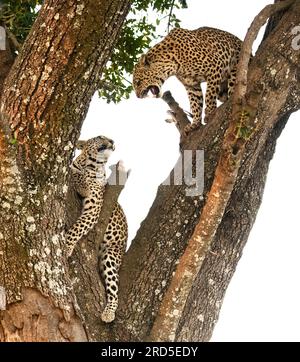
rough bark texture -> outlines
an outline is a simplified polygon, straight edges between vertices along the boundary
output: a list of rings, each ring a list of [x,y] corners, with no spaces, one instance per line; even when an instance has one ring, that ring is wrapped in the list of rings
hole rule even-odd
[[[253,44],[261,27],[265,24],[272,13],[280,10],[284,7],[289,6],[294,0],[267,6],[256,16],[249,29],[243,42],[237,72],[236,83],[232,100],[232,109],[229,124],[225,134],[220,155],[212,184],[208,194],[198,222],[183,254],[180,259],[174,275],[162,302],[150,335],[150,340],[161,341],[174,341],[187,299],[205,258],[210,249],[236,182],[241,163],[245,154],[245,149],[250,140],[256,136],[263,127],[265,133],[273,127],[273,123],[266,124],[265,118],[256,114],[259,98],[253,95],[251,104],[247,103],[246,97],[247,89],[248,67],[251,56]]]
[[[240,172],[240,176],[225,212],[222,222],[218,230],[211,248],[210,252],[206,257],[195,281],[194,286],[188,298],[183,315],[176,334],[176,340],[181,341],[208,341],[211,337],[215,325],[217,321],[224,296],[231,279],[233,275],[237,264],[242,255],[242,252],[256,217],[257,212],[261,203],[268,170],[269,163],[273,156],[275,149],[276,141],[286,123],[288,116],[286,116],[276,125],[270,133],[266,142],[249,176],[242,178],[246,171],[244,164]]]
[[[208,340],[216,323],[226,288],[232,275],[254,221],[262,196],[266,174],[276,141],[284,124],[282,117],[288,118],[289,113],[299,109],[299,53],[291,48],[292,28],[298,25],[300,18],[300,5],[298,1],[286,14],[276,29],[262,45],[251,65],[248,80],[247,103],[255,109],[258,122],[266,125],[266,131],[263,127],[248,144],[235,187],[210,251],[206,254],[202,267],[191,291],[175,335],[165,336],[166,340]],[[184,187],[176,186],[172,187],[160,186],[156,199],[146,219],[143,223],[127,255],[122,271],[121,279],[122,289],[119,317],[112,329],[103,334],[103,339],[132,340],[144,340],[150,332],[160,305],[178,261],[192,233],[202,211],[204,200],[186,197]],[[205,128],[194,133],[186,140],[182,140],[182,149],[205,149],[205,196],[211,186],[224,134],[230,114],[230,101],[218,109],[214,118]]]
[[[31,341],[32,342],[63,341],[82,341],[86,340],[86,335],[82,327],[82,323],[78,318],[72,317],[70,321],[66,321],[60,308],[55,307],[48,299],[36,290],[29,288],[25,288],[22,292],[22,302],[12,304],[7,311],[0,313],[1,320],[0,337],[0,341],[13,342]]]
[[[8,341],[14,328],[22,329],[17,332],[19,340],[29,340],[34,337],[24,330],[30,316],[30,309],[21,315],[18,310],[26,309],[26,295],[33,296],[32,305],[42,299],[45,306],[39,312],[32,307],[33,318],[44,318],[43,328],[37,328],[36,340],[83,340],[89,337],[83,326],[83,317],[78,306],[73,292],[63,245],[66,226],[66,196],[68,188],[68,168],[74,147],[91,99],[97,88],[100,74],[107,61],[129,8],[129,0],[115,0],[108,2],[103,0],[79,2],[74,0],[62,1],[47,0],[44,4],[34,25],[6,79],[0,106],[1,116],[0,150],[1,154],[0,202],[1,206],[0,222],[1,226],[0,241],[0,286],[5,287],[7,310],[2,312],[0,327],[0,337]],[[57,332],[62,325],[61,314],[66,322],[61,333]],[[8,329],[4,321],[9,318],[11,323]],[[45,338],[44,331],[48,324],[49,331]],[[96,289],[99,283],[97,278]]]

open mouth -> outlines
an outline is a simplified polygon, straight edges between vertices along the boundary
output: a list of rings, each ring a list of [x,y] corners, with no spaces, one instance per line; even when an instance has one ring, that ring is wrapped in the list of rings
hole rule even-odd
[[[153,86],[149,86],[146,90],[144,90],[141,95],[143,99],[144,98],[149,96],[150,98],[151,96],[154,97],[158,98],[160,93],[160,90],[158,86],[152,85]]]

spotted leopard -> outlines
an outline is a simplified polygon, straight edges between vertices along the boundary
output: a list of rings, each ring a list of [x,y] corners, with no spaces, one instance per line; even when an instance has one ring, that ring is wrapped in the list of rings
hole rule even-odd
[[[188,96],[193,120],[192,124],[187,127],[186,131],[197,128],[201,124],[203,105],[203,95],[200,83],[207,82],[207,87],[205,97],[205,116],[208,118],[217,106],[217,99],[223,102],[232,94],[236,76],[236,71],[240,53],[242,41],[235,36],[225,31],[213,28],[203,27],[196,30],[190,30],[179,28],[173,29],[164,39],[149,50],[146,54],[142,55],[134,69],[133,76],[133,84],[136,95],[140,98],[145,98],[150,90],[156,97],[159,97],[162,85],[170,76],[176,76],[186,89]]]
[[[66,241],[67,255],[70,256],[79,240],[91,230],[98,221],[99,216],[103,203],[106,181],[105,165],[111,153],[115,147],[113,141],[103,136],[99,136],[85,141],[79,141],[77,147],[82,153],[74,160],[71,166],[71,171],[72,177],[76,190],[83,198],[83,207],[81,215],[67,233]],[[101,315],[101,319],[107,323],[112,322],[115,318],[115,313],[118,306],[118,296],[119,270],[125,250],[128,234],[128,230],[126,218],[121,206],[117,203],[110,218],[103,240],[100,245],[99,256],[99,267],[106,291],[107,303],[104,310]]]

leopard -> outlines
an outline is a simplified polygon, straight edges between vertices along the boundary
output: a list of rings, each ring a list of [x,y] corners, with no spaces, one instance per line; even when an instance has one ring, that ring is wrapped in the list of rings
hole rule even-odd
[[[77,243],[92,229],[98,221],[101,210],[103,206],[105,189],[107,183],[105,166],[110,155],[115,149],[114,141],[104,136],[99,136],[86,140],[79,140],[76,147],[82,152],[73,161],[71,165],[71,177],[76,191],[83,199],[83,204],[82,211],[80,216],[68,231],[66,237],[66,249],[67,257],[71,256]],[[119,203],[117,202],[108,223],[103,239],[100,244],[98,262],[100,275],[104,283],[106,294],[106,305],[101,315],[101,320],[106,323],[110,323],[115,319],[115,315],[118,305],[119,271],[125,251],[128,235],[128,226],[125,214]]]
[[[226,31],[209,27],[202,27],[195,30],[191,30],[180,28],[176,28],[170,31],[168,35],[161,41],[149,49],[147,53],[142,55],[134,67],[133,74],[133,88],[138,98],[144,98],[151,94],[158,99],[161,95],[161,88],[164,83],[169,77],[174,76],[183,84],[187,93],[190,105],[190,113],[192,117],[192,123],[185,128],[185,134],[193,130],[199,128],[202,122],[203,103],[204,105],[201,83],[206,82],[207,86],[205,94],[205,124],[210,119],[217,106],[217,100],[224,103],[230,96],[233,92],[236,76],[238,63],[242,46],[242,41],[234,35]]]

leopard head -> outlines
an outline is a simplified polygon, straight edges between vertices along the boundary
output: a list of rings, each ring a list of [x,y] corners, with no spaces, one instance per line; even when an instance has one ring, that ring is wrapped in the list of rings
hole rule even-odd
[[[151,62],[147,54],[146,55],[142,55],[134,69],[133,76],[133,86],[136,94],[138,98],[144,98],[148,96],[149,90],[156,98],[160,97],[161,88],[165,80],[170,76],[168,73],[168,67],[166,63],[161,61],[155,61]]]
[[[107,159],[110,155],[115,149],[114,141],[104,136],[97,136],[86,141],[80,140],[78,141],[76,146],[77,148],[78,149],[82,151],[82,154],[84,154],[90,158],[91,160],[95,159],[95,160],[100,158],[103,159]]]

